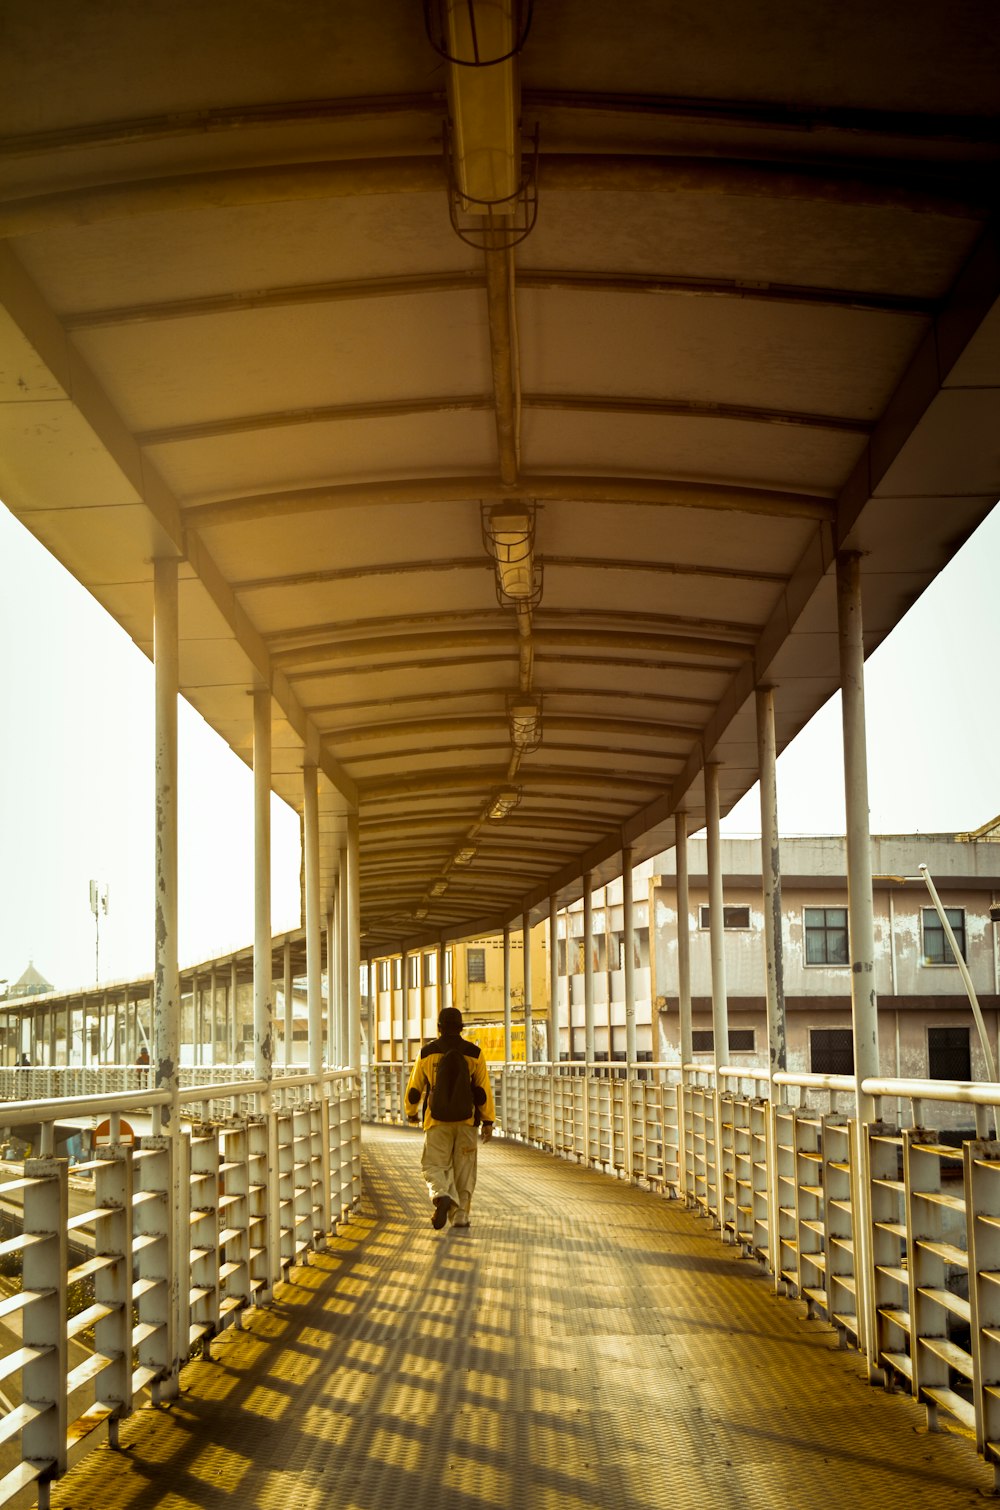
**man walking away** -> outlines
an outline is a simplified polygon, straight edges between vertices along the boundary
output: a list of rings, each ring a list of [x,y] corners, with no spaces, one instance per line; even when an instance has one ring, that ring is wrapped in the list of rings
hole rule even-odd
[[[420,1102],[424,1100],[423,1125],[425,1134],[421,1165],[433,1205],[432,1226],[439,1231],[447,1224],[457,1227],[469,1227],[471,1203],[477,1176],[477,1125],[481,1123],[481,1139],[485,1142],[491,1139],[496,1112],[489,1074],[479,1046],[461,1037],[463,1018],[459,1008],[443,1008],[438,1019],[439,1038],[423,1047],[411,1071],[405,1095],[406,1116],[412,1126],[420,1121]]]

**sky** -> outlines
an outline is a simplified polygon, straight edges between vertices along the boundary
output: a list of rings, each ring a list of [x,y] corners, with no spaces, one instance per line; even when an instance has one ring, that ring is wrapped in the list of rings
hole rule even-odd
[[[0,980],[16,981],[30,961],[56,988],[70,989],[104,980],[148,973],[152,962],[153,858],[153,674],[151,664],[110,617],[0,504],[0,694],[4,723],[0,749]],[[995,667],[1000,645],[1000,512],[996,508],[865,665],[871,828],[876,833],[949,832],[973,829],[1000,814],[1000,710]],[[252,941],[252,775],[183,699],[179,719],[180,959],[193,963]],[[786,834],[842,834],[845,828],[839,697],[833,698],[777,760],[779,827]],[[272,803],[272,925],[275,933],[299,926],[299,821],[295,813],[276,797]],[[724,834],[759,833],[759,799],[756,787],[723,820]],[[109,912],[100,919],[100,962],[88,891],[91,879],[108,888]]]

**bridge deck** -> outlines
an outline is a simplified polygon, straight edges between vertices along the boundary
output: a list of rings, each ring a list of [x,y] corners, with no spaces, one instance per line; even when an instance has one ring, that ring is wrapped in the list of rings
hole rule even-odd
[[[866,1387],[857,1355],[839,1351],[828,1326],[803,1319],[803,1307],[774,1298],[765,1279],[682,1207],[517,1145],[494,1144],[480,1158],[480,1184],[471,1232],[433,1233],[418,1170],[419,1138],[403,1129],[370,1128],[365,1130],[366,1195],[362,1209],[335,1244],[282,1288],[275,1306],[213,1344],[214,1359],[189,1366],[180,1401],[167,1410],[144,1410],[122,1427],[122,1454],[99,1448],[53,1490],[53,1505],[70,1510],[251,1506],[266,1510],[415,1510],[439,1504],[573,1510],[584,1507],[822,1507],[852,1502],[940,1510],[977,1503],[993,1477],[966,1440],[923,1432],[924,1413],[909,1399]]]

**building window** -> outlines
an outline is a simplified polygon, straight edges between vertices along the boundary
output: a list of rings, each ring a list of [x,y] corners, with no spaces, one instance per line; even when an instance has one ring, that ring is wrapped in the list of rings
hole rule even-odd
[[[402,990],[402,960],[401,956],[395,956],[392,961],[393,990]]]
[[[386,993],[390,988],[390,961],[386,959],[378,961],[378,976],[379,990]]]
[[[424,964],[424,982],[428,985],[437,985],[437,957],[435,953],[428,953],[423,956]]]
[[[850,1075],[854,1073],[853,1033],[851,1028],[831,1028],[827,1029],[811,1029],[810,1034],[810,1072],[815,1073],[838,1074]]]
[[[725,930],[741,930],[750,928],[750,906],[725,905],[723,909],[723,921]],[[706,931],[710,926],[710,908],[704,905],[699,908],[699,928]]]
[[[971,1070],[970,1036],[968,1027],[961,1026],[928,1027],[928,1072],[930,1078],[954,1081],[968,1081],[972,1079]]]
[[[408,956],[408,966],[407,970],[408,978],[408,986],[414,989],[419,987],[420,983],[420,956],[416,954],[412,954]]]
[[[731,1029],[729,1029],[729,1052],[740,1052],[753,1051],[755,1046],[755,1034],[753,1029]],[[714,1029],[692,1031],[692,1052],[714,1052]]]
[[[923,952],[923,965],[951,965],[955,963],[954,955],[940,919],[934,908],[924,908],[922,914]],[[945,908],[945,914],[953,932],[962,958],[966,959],[965,920],[965,909]]]
[[[848,909],[841,907],[805,907],[804,912],[806,955],[806,965],[845,965],[849,963],[848,939]]]
[[[486,977],[485,948],[470,948],[466,950],[467,982],[472,983],[485,983]]]

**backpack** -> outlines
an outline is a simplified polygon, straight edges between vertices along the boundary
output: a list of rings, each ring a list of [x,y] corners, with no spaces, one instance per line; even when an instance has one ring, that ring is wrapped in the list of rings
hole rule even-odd
[[[475,1115],[470,1062],[460,1045],[456,1043],[445,1050],[437,1065],[429,1100],[430,1113],[435,1122],[466,1122]]]

